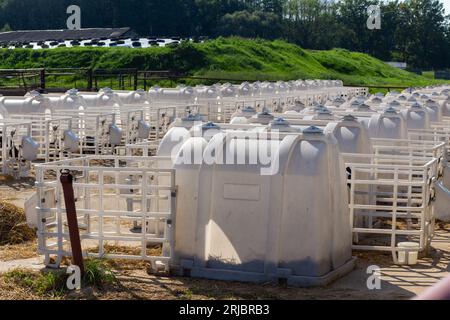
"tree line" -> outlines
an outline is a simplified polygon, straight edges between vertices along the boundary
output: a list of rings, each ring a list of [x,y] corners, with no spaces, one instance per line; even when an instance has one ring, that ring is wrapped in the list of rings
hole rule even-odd
[[[67,16],[66,9],[71,4],[79,5],[82,10],[82,27],[130,27],[139,34],[145,36],[206,36],[211,37],[226,36],[259,37],[269,39],[284,39],[308,49],[321,49],[340,48],[367,53],[383,60],[405,61],[417,68],[439,68],[450,67],[450,19],[446,15],[442,3],[438,0],[304,0],[94,0],[0,0],[0,26],[4,30],[53,29],[65,28]],[[381,30],[369,30],[366,25],[368,17],[367,8],[373,4],[381,6]]]

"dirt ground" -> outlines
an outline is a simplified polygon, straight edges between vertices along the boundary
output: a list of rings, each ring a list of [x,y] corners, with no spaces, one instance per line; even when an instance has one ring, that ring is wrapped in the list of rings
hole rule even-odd
[[[351,273],[326,287],[316,288],[292,288],[269,284],[259,285],[255,284],[237,283],[174,277],[162,277],[151,275],[147,272],[147,266],[143,263],[127,263],[115,264],[114,269],[118,282],[101,289],[86,289],[79,292],[74,292],[56,297],[43,297],[5,281],[2,273],[18,268],[34,270],[39,271],[42,267],[42,257],[37,256],[35,243],[29,243],[16,246],[0,247],[0,300],[25,299],[95,299],[103,300],[128,299],[144,300],[155,299],[180,299],[184,300],[195,299],[261,299],[318,300],[325,299],[348,300],[360,299],[369,300],[396,299],[409,299],[422,292],[429,287],[450,274],[450,225],[439,225],[433,244],[433,248],[429,257],[420,260],[418,265],[411,267],[393,265],[391,254],[375,253],[353,253],[358,259],[356,267]],[[30,179],[17,182],[0,180],[0,199],[22,206],[25,200],[33,193],[34,181]],[[367,268],[373,265],[381,266],[381,290],[368,290],[367,285]]]

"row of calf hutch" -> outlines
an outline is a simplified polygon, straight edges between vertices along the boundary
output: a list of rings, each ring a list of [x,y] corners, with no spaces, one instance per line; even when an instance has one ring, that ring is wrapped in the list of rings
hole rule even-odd
[[[96,93],[83,93],[73,89],[62,95],[43,95],[36,92],[30,92],[24,97],[0,97],[0,119],[17,120],[24,124],[31,123],[32,129],[27,140],[33,139],[35,156],[16,160],[25,163],[35,160],[47,162],[91,154],[100,155],[114,154],[116,147],[149,139],[159,141],[173,122],[189,113],[203,113],[208,115],[205,120],[226,121],[239,105],[244,105],[243,98],[261,109],[267,104],[279,106],[293,105],[302,99],[306,102],[316,98],[325,101],[329,94],[347,96],[355,96],[366,90],[362,88],[344,88],[339,81],[295,81],[287,83],[245,83],[239,86],[228,84],[211,86],[183,87],[172,89],[153,88],[148,92],[140,90],[130,92],[116,91],[105,88]],[[7,170],[4,165],[2,172],[6,174],[12,173],[17,176],[25,176],[28,171]],[[16,147],[21,150],[21,135],[15,135]],[[2,163],[16,162],[3,157]],[[8,136],[5,140],[12,138]]]
[[[442,87],[408,90],[402,93],[370,96],[362,89],[348,89],[338,85],[291,89],[256,97],[249,93],[254,86],[249,85],[246,98],[232,94],[227,98],[207,99],[177,103],[179,95],[164,102],[148,99],[142,104],[117,102],[112,105],[88,104],[64,108],[51,102],[65,98],[41,96],[50,106],[43,113],[54,115],[57,109],[72,118],[72,132],[81,140],[83,130],[77,125],[86,113],[103,114],[107,108],[116,118],[110,121],[120,130],[145,124],[148,131],[137,139],[121,139],[120,144],[105,142],[106,152],[65,154],[62,158],[35,166],[37,193],[26,204],[28,222],[38,228],[39,252],[45,255],[47,265],[58,266],[64,256],[71,254],[59,175],[62,169],[70,170],[75,177],[74,185],[83,246],[89,256],[143,260],[150,261],[154,271],[172,271],[178,274],[215,279],[262,282],[281,281],[300,286],[323,285],[351,271],[355,262],[351,250],[369,250],[390,252],[396,264],[413,264],[419,252],[426,254],[433,238],[436,218],[447,221],[450,183],[447,162],[450,128],[448,88]],[[175,110],[168,121],[161,111]],[[134,252],[120,252],[119,247],[136,248]],[[66,94],[84,98],[84,93],[73,92]],[[118,92],[125,98],[135,93]],[[219,110],[227,105],[228,111]]]

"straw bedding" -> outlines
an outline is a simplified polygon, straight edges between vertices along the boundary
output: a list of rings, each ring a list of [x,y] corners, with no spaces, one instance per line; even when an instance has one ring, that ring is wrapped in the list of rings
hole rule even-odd
[[[0,201],[0,246],[21,244],[28,241],[34,240],[36,236],[35,230],[34,230],[27,226],[24,210],[3,201]]]

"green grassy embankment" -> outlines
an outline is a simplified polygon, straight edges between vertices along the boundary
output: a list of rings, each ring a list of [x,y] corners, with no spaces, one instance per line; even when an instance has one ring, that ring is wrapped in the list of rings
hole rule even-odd
[[[98,48],[92,47],[47,49],[41,50],[19,49],[12,50],[0,49],[0,69],[27,68],[92,68],[105,69],[136,68],[140,70],[165,70],[176,69],[190,75],[222,79],[262,80],[323,79],[341,79],[348,85],[358,85],[425,86],[438,81],[394,68],[377,59],[365,54],[339,49],[325,51],[305,50],[295,45],[283,41],[251,40],[239,38],[220,38],[205,43],[183,44],[176,47],[131,49],[127,48]],[[70,76],[55,78],[52,84],[68,85],[76,79]]]

